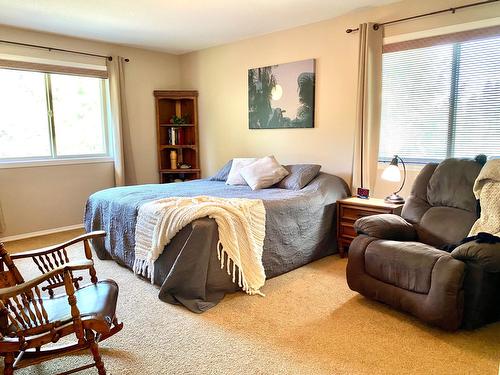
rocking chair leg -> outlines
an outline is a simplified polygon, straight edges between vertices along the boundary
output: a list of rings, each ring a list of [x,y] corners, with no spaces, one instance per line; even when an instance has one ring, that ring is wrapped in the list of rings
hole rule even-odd
[[[92,353],[98,372],[99,375],[105,375],[106,373],[105,367],[100,355],[98,345],[96,341],[95,340],[95,335],[93,331],[89,330],[87,332],[87,339],[90,343],[90,349]]]
[[[4,359],[4,375],[11,375],[14,373],[13,369],[14,357],[13,353],[7,353]]]

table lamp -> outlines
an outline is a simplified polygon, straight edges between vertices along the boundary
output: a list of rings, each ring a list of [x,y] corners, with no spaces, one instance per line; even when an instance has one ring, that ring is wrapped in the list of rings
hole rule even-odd
[[[385,198],[385,202],[390,203],[398,204],[402,204],[406,201],[398,194],[402,189],[406,180],[406,169],[404,161],[396,154],[391,161],[389,165],[382,173],[381,178],[387,181],[396,182],[401,182],[401,176],[400,169],[398,165],[398,160],[400,160],[403,167],[403,173],[404,171],[402,183],[399,189],[389,196]]]

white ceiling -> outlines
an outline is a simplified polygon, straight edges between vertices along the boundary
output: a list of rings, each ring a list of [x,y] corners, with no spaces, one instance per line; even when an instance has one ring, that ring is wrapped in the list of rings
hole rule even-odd
[[[132,46],[157,50],[178,54],[226,43],[331,18],[359,8],[395,2],[397,0],[136,0],[0,0],[0,24]]]

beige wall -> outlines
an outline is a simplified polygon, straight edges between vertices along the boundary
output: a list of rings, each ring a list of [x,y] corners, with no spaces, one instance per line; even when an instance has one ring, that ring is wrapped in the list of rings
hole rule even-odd
[[[181,62],[183,87],[199,89],[200,95],[199,101],[202,168],[205,176],[213,173],[230,158],[240,156],[261,156],[273,153],[281,163],[314,162],[323,164],[323,170],[340,176],[350,182],[353,147],[357,74],[358,34],[346,34],[344,29],[357,26],[361,22],[381,22],[467,3],[471,1],[413,0],[377,8],[361,10],[341,17],[326,21],[183,55]],[[315,129],[289,129],[249,130],[247,115],[247,72],[249,68],[301,60],[316,58],[316,112]],[[394,35],[500,16],[500,6],[496,4],[460,11],[454,15],[449,14],[422,19],[388,27],[385,36]],[[378,180],[374,196],[383,197],[394,190],[396,185]],[[403,191],[406,195],[418,170],[410,170],[408,183]]]
[[[152,94],[153,89],[198,89],[200,93],[200,128],[202,165],[204,177],[213,173],[231,157],[273,154],[283,163],[314,162],[322,164],[325,171],[336,174],[349,181],[351,176],[357,69],[357,34],[346,34],[345,29],[367,21],[379,22],[471,2],[459,0],[413,0],[378,8],[361,10],[331,20],[188,54],[181,57],[138,49],[0,26],[0,34],[3,39],[42,44],[103,54],[117,54],[132,59],[126,67],[127,97],[132,140],[133,180],[138,183],[154,183],[158,181],[156,169],[154,105]],[[112,163],[91,164],[9,169],[0,169],[0,193],[7,229],[1,236],[9,236],[81,223],[86,199],[93,192],[113,185]],[[316,101],[316,124],[314,129],[265,130],[249,130],[247,116],[247,68],[300,60],[314,57],[317,62]],[[386,35],[394,35],[500,16],[500,5],[490,5],[458,12],[454,15],[437,16],[392,26],[386,29]],[[374,195],[381,197],[395,189],[392,184],[378,181]],[[419,171],[410,171],[410,180],[404,192],[408,192],[413,177]],[[73,59],[70,55],[58,54],[58,58]],[[45,54],[37,50],[31,50],[28,54]],[[5,53],[6,46],[0,44],[0,53]]]
[[[114,185],[114,177],[112,163],[98,163],[77,165],[61,165],[46,167],[0,169],[0,195],[7,231],[0,235],[3,237],[82,223],[85,201],[91,193]],[[178,56],[115,45],[53,35],[0,26],[0,33],[2,39],[53,46],[107,55],[112,54],[127,57],[131,60],[126,66],[126,93],[132,142],[133,169],[136,175],[131,178],[138,183],[153,183],[158,182],[156,155],[155,110],[152,92],[156,89],[176,89],[181,87],[179,60]],[[24,49],[24,53],[44,58],[48,53],[38,50],[29,50]],[[0,53],[12,53],[22,51],[18,48],[15,52],[10,46],[0,44]],[[75,59],[75,55],[59,54],[52,55],[59,59]]]
[[[86,200],[93,192],[113,186],[114,182],[112,163],[99,163],[95,164],[84,164],[65,166],[49,166],[26,168],[4,169],[0,170],[0,193],[7,231],[4,236],[9,236],[43,230],[81,224]]]

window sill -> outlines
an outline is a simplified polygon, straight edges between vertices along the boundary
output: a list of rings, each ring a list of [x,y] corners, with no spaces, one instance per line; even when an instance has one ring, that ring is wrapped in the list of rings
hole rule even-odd
[[[0,161],[0,169],[26,168],[35,167],[53,166],[64,165],[88,164],[103,163],[110,163],[114,161],[112,157],[107,156],[105,157],[91,157],[77,158],[55,159],[46,159],[24,160],[18,160]]]

